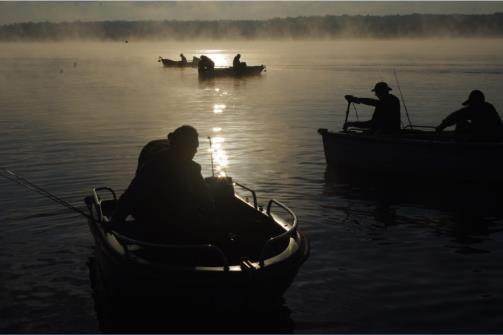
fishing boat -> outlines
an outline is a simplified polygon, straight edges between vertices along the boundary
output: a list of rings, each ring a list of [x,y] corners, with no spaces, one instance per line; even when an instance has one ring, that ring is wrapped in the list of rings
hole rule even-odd
[[[249,66],[236,68],[232,67],[219,68],[215,68],[212,70],[199,70],[199,78],[204,79],[219,77],[237,77],[254,76],[258,76],[267,68],[263,65],[258,66]]]
[[[187,62],[177,61],[166,58],[159,56],[158,62],[162,62],[162,63],[164,67],[177,67],[181,68],[190,67],[197,67],[200,59],[197,57],[193,57],[193,59],[191,62]]]
[[[329,167],[350,172],[359,172],[370,174],[406,175],[444,180],[486,181],[503,181],[503,142],[476,142],[461,137],[452,132],[445,132],[423,131],[415,129],[404,129],[395,134],[373,134],[357,129],[348,129],[337,132],[332,132],[325,129],[319,129],[318,133],[322,136],[326,161]]]
[[[96,261],[106,290],[112,296],[128,296],[152,297],[167,296],[171,299],[180,298],[184,301],[190,297],[197,297],[197,301],[215,301],[232,303],[257,300],[268,301],[280,298],[292,282],[298,270],[309,255],[309,242],[298,226],[297,217],[293,211],[279,201],[270,200],[265,209],[257,204],[256,192],[227,178],[210,177],[206,179],[215,197],[221,234],[210,242],[195,244],[178,244],[141,239],[120,228],[110,228],[111,216],[117,202],[115,192],[109,187],[95,188],[85,201],[92,219],[88,220],[96,245]],[[249,196],[244,198],[234,192],[234,186],[248,192]],[[274,212],[280,209],[289,215],[290,220],[286,220]],[[135,221],[126,221],[123,227],[134,227]]]

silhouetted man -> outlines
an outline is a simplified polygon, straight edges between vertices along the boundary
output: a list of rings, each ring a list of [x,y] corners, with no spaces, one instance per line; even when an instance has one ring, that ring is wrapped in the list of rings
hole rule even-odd
[[[168,135],[169,145],[163,144],[164,148],[146,159],[147,154],[143,154],[144,161],[140,159],[140,165],[137,174],[119,200],[112,219],[114,226],[120,225],[130,213],[138,221],[144,232],[153,236],[157,234],[171,234],[175,237],[204,236],[204,224],[213,212],[213,200],[210,194],[208,187],[201,174],[201,166],[192,160],[197,150],[199,144],[197,131],[191,126],[181,126]]]
[[[233,62],[233,67],[236,69],[243,68],[241,67],[246,67],[246,63],[245,62],[241,62],[240,59],[241,55],[239,54],[238,54],[234,57]]]
[[[208,57],[204,55],[201,55],[198,65],[198,70],[201,71],[213,71],[214,69],[214,62]]]
[[[187,63],[187,59],[186,58],[183,54],[184,53],[180,54],[182,64],[186,64]]]
[[[146,144],[142,149],[139,156],[137,165],[136,174],[134,175],[138,175],[141,169],[147,164],[160,156],[165,152],[167,152],[170,148],[170,142],[168,138],[164,138],[166,139],[161,139],[153,140]]]
[[[349,95],[344,96],[349,103],[365,104],[367,105],[376,106],[371,120],[367,121],[349,122],[348,121],[347,126],[352,126],[362,128],[368,128],[371,132],[390,133],[399,131],[401,126],[400,103],[399,99],[388,92],[392,90],[386,82],[378,82],[372,90],[374,92],[378,99],[368,98],[360,98]]]
[[[479,90],[473,90],[470,94],[468,100],[462,103],[465,107],[448,115],[437,128],[437,131],[441,131],[449,126],[456,125],[456,132],[460,134],[466,134],[470,139],[477,140],[499,141],[503,139],[503,124],[499,115],[492,104],[486,102],[484,94]]]

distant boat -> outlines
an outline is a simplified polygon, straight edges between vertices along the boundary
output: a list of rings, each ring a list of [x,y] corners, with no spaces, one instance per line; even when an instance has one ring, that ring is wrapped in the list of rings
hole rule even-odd
[[[259,75],[267,68],[263,65],[258,66],[251,66],[241,67],[237,69],[233,67],[219,68],[215,68],[212,70],[203,70],[199,69],[199,78],[206,79],[218,77],[234,77],[255,76]]]
[[[221,302],[226,301],[237,306],[239,301],[254,299],[269,301],[281,297],[293,280],[298,270],[309,255],[309,244],[307,239],[298,227],[296,215],[286,206],[274,200],[270,200],[265,210],[257,204],[255,192],[237,183],[222,185],[219,178],[210,177],[207,181],[215,196],[218,216],[220,236],[201,244],[161,241],[142,238],[118,227],[110,227],[110,221],[117,202],[115,191],[106,187],[93,190],[92,195],[86,198],[86,204],[93,219],[88,220],[96,245],[96,259],[104,286],[111,297],[127,296],[180,298],[195,296],[201,301],[206,298]],[[251,200],[245,199],[235,195],[233,186],[237,185],[250,192]],[[273,212],[273,208],[280,209],[292,218],[288,222]],[[122,227],[135,227],[135,221],[128,221]],[[186,236],[168,235],[164,238],[182,238]],[[158,233],[154,238],[159,239]]]
[[[319,129],[318,133],[322,136],[325,155],[328,166],[346,172],[360,172],[366,174],[380,174],[424,177],[428,179],[478,181],[503,181],[503,142],[476,142],[464,140],[458,137],[452,132],[437,133],[430,131],[402,130],[399,134],[388,135],[382,134],[378,135],[354,130],[331,132],[326,129]]]
[[[193,57],[193,59],[191,62],[187,62],[185,63],[181,61],[177,61],[166,58],[159,56],[158,62],[162,62],[162,63],[164,67],[178,67],[182,68],[187,67],[197,67],[200,59],[197,57]]]

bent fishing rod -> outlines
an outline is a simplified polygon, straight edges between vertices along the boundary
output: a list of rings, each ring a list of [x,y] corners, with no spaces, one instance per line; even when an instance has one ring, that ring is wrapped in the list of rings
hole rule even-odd
[[[405,99],[404,99],[400,85],[398,79],[395,69],[393,69],[393,72],[398,89],[400,94],[401,100],[405,110],[409,125],[408,125],[412,130],[413,128],[413,126],[410,119],[407,107],[405,103]]]
[[[39,194],[75,212],[76,212],[90,220],[96,221],[96,219],[82,210],[78,208],[57,196],[24,178],[18,175],[12,171],[4,167],[0,167],[0,176],[1,176],[10,181],[26,188],[29,190]]]

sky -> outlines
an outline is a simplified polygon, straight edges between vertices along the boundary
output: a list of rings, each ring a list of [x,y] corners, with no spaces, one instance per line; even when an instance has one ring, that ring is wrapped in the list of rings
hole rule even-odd
[[[40,22],[45,21],[54,22],[124,20],[176,20],[267,19],[277,17],[290,17],[320,15],[357,15],[376,15],[420,13],[447,14],[484,14],[498,12],[503,12],[503,1],[491,1],[487,2],[477,1],[453,1],[447,2],[425,1],[420,2],[414,1],[356,1],[352,2],[344,1],[167,1],[161,2],[139,1],[105,1],[99,2],[55,1],[49,2],[43,1],[21,2],[0,1],[0,25],[22,22]]]

